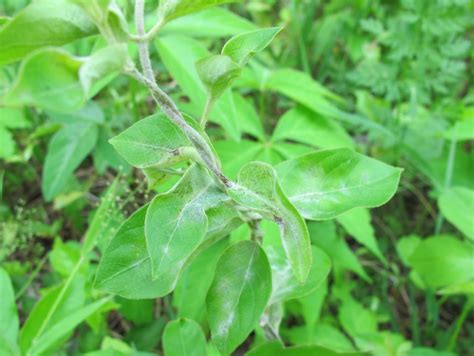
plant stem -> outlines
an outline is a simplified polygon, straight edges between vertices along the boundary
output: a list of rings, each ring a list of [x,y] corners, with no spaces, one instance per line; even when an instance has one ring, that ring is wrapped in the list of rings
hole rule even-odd
[[[140,62],[143,70],[143,75],[135,69],[131,73],[136,79],[144,83],[150,89],[153,98],[167,117],[180,127],[197,150],[203,161],[209,169],[225,187],[229,187],[233,184],[223,174],[218,166],[216,157],[206,140],[192,127],[186,122],[176,105],[171,99],[157,84],[153,74],[148,47],[148,42],[138,42]],[[144,0],[136,0],[135,7],[135,17],[137,32],[139,36],[144,36],[145,32],[144,25]]]
[[[448,189],[452,183],[452,179],[454,171],[456,152],[457,145],[457,141],[453,139],[451,142],[449,150],[444,184],[444,189]],[[436,222],[435,229],[435,234],[437,235],[441,232],[444,220],[443,213],[439,212]]]
[[[212,97],[208,97],[200,122],[201,126],[204,128],[205,128],[207,123],[208,117],[213,107],[214,102],[215,101],[210,98]]]
[[[30,275],[28,279],[17,293],[16,292],[15,299],[18,300],[23,295],[36,277],[47,260],[48,255],[45,255],[40,261],[35,269]]]

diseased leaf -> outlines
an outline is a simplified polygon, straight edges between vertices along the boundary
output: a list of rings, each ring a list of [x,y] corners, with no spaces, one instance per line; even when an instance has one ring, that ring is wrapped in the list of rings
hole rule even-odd
[[[56,133],[51,140],[48,146],[48,152],[45,160],[42,178],[42,191],[46,201],[50,201],[60,193],[75,170],[93,149],[97,141],[98,135],[98,129],[96,125],[87,123],[79,123],[65,126]]]
[[[317,152],[284,162],[276,166],[281,186],[291,201],[306,219],[321,220],[333,218],[351,209],[358,207],[375,207],[385,204],[396,192],[402,170],[391,166],[379,161],[344,148]]]
[[[196,63],[196,67],[199,75],[206,87],[209,93],[210,99],[212,102],[222,95],[225,90],[230,87],[232,83],[240,74],[241,69],[230,57],[223,55],[215,55],[208,57],[201,60]]]
[[[474,223],[473,219],[474,207],[474,190],[462,187],[454,187],[443,192],[439,198],[438,203],[440,209],[442,213],[450,223],[451,223],[470,239],[474,241]]]
[[[9,275],[4,269],[0,268],[0,294],[1,298],[0,309],[0,353],[6,355],[13,355],[18,354],[18,344],[19,322],[18,312],[15,300],[15,294]]]
[[[109,141],[119,153],[129,164],[138,168],[157,167],[155,168],[165,167],[185,159],[195,151],[190,142],[180,128],[175,125],[172,121],[163,114],[156,114],[139,121]]]
[[[174,287],[176,276],[168,276],[168,280],[153,281],[151,277],[151,264],[146,245],[144,229],[146,211],[149,205],[145,205],[129,217],[120,227],[115,236],[105,251],[98,268],[95,280],[95,287],[107,292],[115,294],[128,299],[150,299],[160,297],[169,293]]]
[[[222,54],[227,55],[240,65],[244,65],[257,53],[265,49],[283,28],[279,27],[273,27],[271,28],[266,28],[240,34],[227,41],[222,50]]]
[[[161,0],[158,10],[158,16],[165,22],[169,21],[175,18],[181,17],[191,13],[197,12],[205,9],[223,4],[240,1],[238,0]]]
[[[423,281],[428,285],[436,289],[474,280],[474,248],[470,242],[463,242],[451,236],[435,236],[421,241],[408,259],[411,266],[420,276]]]
[[[225,195],[221,192],[205,169],[198,165],[193,165],[176,185],[169,192],[155,196],[147,211],[145,226],[145,234],[152,267],[152,279],[158,280],[171,274],[179,274],[186,261],[202,242],[206,234],[208,226],[208,221],[205,210],[218,204],[220,200],[225,199]]]
[[[229,354],[248,337],[250,333],[256,326],[258,321],[266,306],[271,294],[271,269],[264,251],[256,243],[249,241],[242,241],[228,248],[222,255],[217,264],[215,276],[208,293],[206,302],[212,338],[218,349],[225,354]]]
[[[266,248],[272,271],[272,283],[273,289],[271,299],[269,304],[277,303],[286,300],[304,297],[312,292],[322,285],[328,276],[331,268],[331,261],[324,251],[317,247],[312,246],[312,266],[305,284],[300,284],[294,277],[291,271],[291,267],[285,255],[280,253],[277,249],[271,248]]]
[[[259,162],[252,162],[242,167],[239,173],[238,184],[227,191],[231,197],[238,202],[243,205],[258,211],[268,218],[278,223],[283,246],[297,280],[301,283],[305,282],[311,268],[311,262],[312,258],[309,235],[305,222],[297,210],[288,199],[281,189],[277,180],[276,174],[274,170],[270,165]]]
[[[36,49],[49,46],[60,46],[78,39],[95,34],[97,30],[94,24],[80,7],[65,0],[41,0],[32,3],[20,12],[10,21],[0,29],[0,65],[17,61]]]
[[[163,347],[164,351],[167,356],[180,356],[184,355],[195,356],[199,356],[206,355],[206,340],[203,332],[200,326],[194,321],[190,319],[178,319],[168,323],[163,333]]]

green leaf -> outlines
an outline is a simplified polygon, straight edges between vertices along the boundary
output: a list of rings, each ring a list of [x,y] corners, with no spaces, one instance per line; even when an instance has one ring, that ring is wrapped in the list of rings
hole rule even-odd
[[[0,107],[0,127],[3,127],[12,129],[16,129],[27,128],[31,126],[25,115],[23,110],[19,109]]]
[[[227,41],[222,50],[222,54],[226,55],[233,59],[237,63],[242,66],[244,65],[257,53],[264,50],[273,40],[283,28],[281,27],[274,27],[270,28],[266,28],[240,34]]]
[[[413,269],[420,275],[422,279],[427,285],[437,289],[455,284],[466,282],[474,279],[474,247],[470,243],[460,241],[452,236],[435,236],[421,241],[413,253],[408,260]]]
[[[193,107],[193,112],[196,117],[202,114],[207,100],[207,91],[197,72],[196,63],[197,61],[210,55],[206,48],[199,42],[184,36],[164,36],[156,41],[157,49],[164,64],[167,69],[183,91],[189,98]],[[240,141],[241,130],[240,119],[237,115],[234,105],[232,92],[228,90],[217,100],[209,116],[209,120],[222,126],[228,136],[236,141]]]
[[[242,167],[239,173],[238,185],[229,189],[228,193],[235,200],[243,205],[256,210],[263,214],[268,218],[277,222],[280,228],[280,234],[285,252],[290,262],[293,272],[300,283],[304,283],[310,271],[312,258],[309,234],[304,220],[296,209],[284,194],[280,187],[274,170],[270,165],[259,162],[252,162]]]
[[[86,14],[80,7],[65,0],[42,0],[40,1],[35,1],[20,12],[0,30],[0,65],[17,61],[36,49],[49,46],[61,46],[72,41],[97,33],[96,27]]]
[[[167,281],[153,281],[151,277],[151,264],[146,245],[144,229],[145,221],[145,217],[148,205],[146,205],[138,210],[133,214],[122,224],[114,237],[102,256],[95,279],[95,287],[109,293],[112,293],[128,299],[151,299],[163,296],[169,293],[174,287],[176,276],[168,276]]]
[[[249,241],[242,241],[228,248],[221,256],[217,264],[215,276],[208,293],[206,303],[212,338],[218,349],[225,354],[229,354],[248,337],[250,333],[257,325],[258,320],[264,311],[271,294],[271,269],[267,258],[263,250],[256,243]]]
[[[230,87],[232,83],[240,74],[241,69],[230,57],[223,55],[214,55],[209,57],[208,57],[201,60],[196,63],[196,67],[199,75],[208,90],[211,102],[212,102],[222,95],[225,90]]]
[[[352,297],[348,295],[343,297],[342,304],[340,308],[338,317],[342,326],[347,333],[354,338],[361,335],[377,333],[378,329],[377,322],[377,317],[374,312],[366,308]]]
[[[374,230],[372,226],[370,213],[367,209],[361,208],[355,208],[337,217],[338,221],[350,235],[354,237],[357,241],[363,245],[386,265],[387,261],[381,252],[377,243]]]
[[[163,114],[156,114],[139,121],[129,128],[110,140],[110,142],[122,157],[131,165],[138,168],[157,167],[165,167],[186,159],[195,152],[190,142],[180,128],[175,125],[172,121]]]
[[[84,303],[85,298],[84,291],[84,279],[75,276],[69,285],[64,283],[49,290],[35,305],[28,318],[22,327],[20,335],[20,347],[23,354],[28,350],[32,350],[39,345],[37,341],[40,337],[75,311],[81,308]]]
[[[84,101],[84,93],[79,78],[79,70],[84,60],[72,56],[60,49],[44,49],[29,56],[22,64],[16,82],[6,95],[4,100],[7,105],[32,105],[55,111],[73,111],[78,109]]]
[[[0,304],[0,353],[7,355],[13,355],[18,354],[18,344],[19,322],[17,307],[15,301],[15,294],[9,275],[4,269],[0,268],[0,293],[2,300]]]
[[[28,354],[35,355],[40,355],[46,351],[57,342],[75,329],[80,323],[84,321],[108,302],[111,298],[105,298],[73,311],[48,329],[45,333],[41,335],[31,347]]]
[[[185,267],[173,293],[173,304],[177,309],[179,317],[190,318],[200,323],[204,322],[206,312],[205,307],[206,296],[213,279],[214,273],[218,259],[228,244],[228,240],[222,240],[212,245],[201,253],[196,256],[189,265]],[[192,298],[188,297],[192,294]]]
[[[322,285],[327,278],[331,268],[331,261],[324,251],[317,247],[312,246],[312,266],[305,284],[301,284],[296,280],[291,272],[291,267],[285,255],[280,253],[276,249],[266,248],[272,271],[272,283],[273,289],[271,299],[269,304],[274,304],[283,301],[303,297],[311,293]]]
[[[451,223],[470,239],[474,241],[474,224],[472,215],[474,211],[474,190],[462,187],[454,187],[443,192],[439,198],[438,202],[441,212],[445,217]]]
[[[343,128],[332,120],[326,118],[312,111],[301,106],[297,107],[286,112],[279,120],[272,136],[272,141],[285,140],[295,141],[323,148],[338,148],[343,147],[354,148],[354,143],[350,137]]]
[[[195,321],[188,319],[178,319],[168,323],[163,333],[163,347],[164,351],[167,356],[177,356],[188,355],[199,356],[206,355],[206,340],[203,332],[200,326]]]
[[[186,261],[202,242],[206,234],[208,226],[208,220],[204,209],[217,205],[219,201],[225,198],[206,170],[198,165],[193,165],[176,185],[169,192],[155,196],[147,211],[145,226],[145,234],[149,253],[152,265],[152,279],[158,280],[171,274],[179,274]]]
[[[162,21],[167,22],[173,19],[180,17],[212,7],[224,4],[233,2],[237,2],[239,0],[161,0],[158,10],[158,16]]]
[[[461,141],[472,140],[474,139],[474,118],[465,118],[467,119],[457,121],[452,127],[444,132],[444,137],[451,140]]]
[[[366,273],[356,256],[343,238],[337,234],[335,222],[331,221],[323,221],[321,222],[313,222],[308,225],[312,243],[320,248],[331,258],[336,274],[342,270],[350,270],[354,272],[366,281],[371,282],[370,278]]]
[[[276,166],[282,188],[292,202],[300,212],[304,218],[316,220],[331,219],[351,209],[358,207],[375,207],[385,204],[396,192],[402,170],[344,148],[340,149],[328,150],[312,153],[292,160],[286,161]]]
[[[46,201],[50,201],[60,193],[75,170],[93,149],[97,141],[98,133],[97,125],[85,123],[66,125],[54,135],[49,144],[44,166],[42,178],[42,190]]]
[[[67,112],[75,111],[82,107],[87,100],[94,95],[118,73],[128,56],[125,47],[117,45],[104,48],[95,53],[91,57],[83,58],[75,57],[62,50],[48,48],[35,52],[23,61],[16,81],[4,98],[5,103],[12,106],[19,105],[32,105],[41,107],[52,111]]]
[[[2,126],[0,126],[0,140],[2,143],[0,146],[0,158],[3,159],[7,159],[14,155],[16,145],[11,133],[6,129]]]
[[[347,353],[334,351],[321,346],[315,345],[306,345],[300,346],[286,347],[279,341],[271,341],[260,345],[246,353],[246,356],[272,356],[276,355],[289,356],[315,356],[313,355],[322,356],[363,356],[368,355],[365,353],[355,353],[351,352]]]
[[[211,38],[214,37],[226,37],[236,35],[243,32],[255,30],[257,27],[251,22],[245,18],[226,10],[222,8],[209,8],[209,9],[194,13],[188,16],[177,19],[167,24],[161,31],[162,34],[174,34],[189,35],[195,37]]]

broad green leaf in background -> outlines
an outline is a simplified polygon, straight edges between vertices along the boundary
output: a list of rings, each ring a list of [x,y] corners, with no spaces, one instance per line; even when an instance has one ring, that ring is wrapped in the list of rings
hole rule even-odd
[[[153,281],[151,277],[151,264],[146,245],[144,229],[146,211],[149,205],[145,205],[129,217],[121,226],[105,251],[98,268],[95,280],[95,287],[109,293],[115,294],[128,299],[151,299],[166,295],[172,290],[176,281],[177,276],[171,276],[165,281]]]
[[[175,18],[181,17],[192,13],[200,11],[205,9],[223,4],[240,1],[238,0],[161,0],[158,10],[158,16],[163,22],[167,22]]]
[[[131,165],[138,168],[145,168],[153,166],[158,167],[163,167],[187,158],[185,155],[193,151],[192,145],[179,127],[178,127],[169,119],[163,114],[156,114],[139,121],[109,141],[123,158]]]
[[[345,331],[354,338],[360,335],[369,334],[373,334],[377,332],[377,318],[374,312],[365,308],[351,296],[344,296],[341,307],[340,308],[338,317]]]
[[[411,266],[420,276],[427,285],[435,288],[439,288],[474,280],[474,248],[470,242],[463,242],[451,236],[434,236],[421,241],[413,253],[408,259]]]
[[[14,140],[10,131],[5,128],[1,126],[0,127],[0,140],[2,143],[0,146],[0,159],[7,159],[9,158],[14,154],[16,145]]]
[[[471,240],[474,240],[474,190],[462,187],[456,187],[443,191],[438,201],[441,212],[446,218],[450,222]]]
[[[104,48],[86,58],[75,57],[60,49],[47,48],[33,53],[23,61],[16,81],[4,98],[5,105],[33,105],[53,111],[66,112],[75,111],[82,107],[89,98],[94,95],[118,73],[123,66],[127,57],[127,53],[124,47],[118,45]]]
[[[84,61],[80,59],[73,57],[66,52],[60,49],[45,49],[33,54],[23,61],[16,82],[4,98],[6,105],[33,105],[54,111],[69,111],[78,109],[84,101],[84,96],[82,87],[79,81],[79,70]]]
[[[444,132],[444,135],[447,139],[459,141],[472,140],[474,139],[474,118],[470,117],[472,118],[467,118],[463,120],[456,121],[456,123],[449,129]]]
[[[209,99],[211,103],[221,96],[226,89],[230,87],[232,83],[240,74],[241,69],[229,56],[223,55],[214,55],[198,61],[196,64],[197,71],[209,94]]]
[[[377,243],[374,230],[372,226],[370,213],[367,209],[361,208],[355,208],[337,217],[337,221],[344,227],[344,229],[360,243],[366,247],[381,261],[386,264],[387,262],[385,258],[382,254]]]
[[[265,253],[257,243],[250,241],[242,241],[230,247],[224,251],[217,264],[214,279],[208,293],[206,301],[209,322],[213,341],[219,350],[225,354],[229,354],[248,337],[250,333],[257,325],[258,320],[264,311],[271,294],[271,269]]]
[[[178,275],[187,260],[202,242],[206,234],[208,226],[208,220],[204,209],[219,205],[219,201],[225,198],[206,170],[196,164],[191,166],[176,186],[166,193],[158,195],[154,198],[148,207],[145,224],[145,234],[152,267],[152,279],[159,280],[163,277],[172,274]]]
[[[301,283],[305,282],[310,271],[311,267],[312,256],[309,235],[305,222],[297,210],[288,199],[280,188],[275,171],[272,166],[261,162],[251,162],[240,169],[238,180],[238,185],[229,190],[229,195],[238,202],[245,206],[257,210],[266,215],[268,218],[277,222],[280,228],[280,235],[284,249],[297,280]]]
[[[286,112],[279,120],[272,136],[272,141],[285,140],[291,140],[307,144],[313,146],[327,149],[344,147],[353,148],[354,144],[351,138],[342,127],[332,120],[324,117],[308,109],[298,105],[297,107]]]
[[[164,351],[167,356],[179,356],[188,355],[199,356],[206,355],[206,340],[203,332],[200,326],[194,321],[190,319],[178,319],[168,323],[163,334],[163,347]]]
[[[52,138],[48,146],[48,152],[45,160],[42,178],[42,190],[46,201],[50,201],[60,193],[75,170],[92,150],[97,142],[98,132],[97,126],[93,124],[83,123],[66,125],[58,131]]]
[[[266,28],[240,34],[228,40],[222,49],[222,54],[226,55],[233,59],[237,63],[242,66],[246,64],[255,54],[265,49],[283,28],[280,27],[275,27],[271,28]]]
[[[396,192],[402,170],[391,166],[379,161],[344,148],[342,149],[328,150],[312,153],[292,160],[286,161],[276,166],[277,173],[283,190],[305,219],[321,220],[333,218],[355,207],[375,207],[385,204]]]
[[[254,30],[257,28],[254,24],[245,18],[226,10],[222,8],[209,8],[209,9],[198,12],[175,20],[167,24],[161,31],[162,34],[168,34],[172,33],[176,34],[189,35],[195,37],[202,37],[206,38],[219,37],[224,37],[236,35],[240,33]]]
[[[73,41],[96,33],[97,29],[87,15],[80,7],[65,0],[40,0],[32,3],[20,12],[0,30],[0,65],[17,61],[36,49],[49,46],[60,46]]]
[[[0,307],[0,353],[6,355],[14,355],[18,354],[18,344],[19,322],[17,307],[15,301],[15,294],[9,275],[4,269],[0,268],[0,294],[1,298]]]

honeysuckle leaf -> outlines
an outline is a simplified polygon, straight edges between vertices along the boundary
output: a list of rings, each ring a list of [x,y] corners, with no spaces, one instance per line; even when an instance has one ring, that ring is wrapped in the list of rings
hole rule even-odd
[[[222,50],[222,54],[227,55],[240,65],[244,65],[257,53],[265,49],[278,34],[282,29],[282,27],[271,27],[243,33],[236,36],[227,41]]]
[[[104,291],[115,294],[128,299],[150,299],[160,297],[166,295],[173,289],[177,276],[171,275],[166,278],[162,277],[161,281],[153,281],[151,277],[151,264],[150,257],[147,250],[144,230],[145,222],[145,217],[148,206],[147,204],[129,217],[121,226],[105,251],[100,262],[95,279],[95,287]]]
[[[97,141],[98,135],[98,128],[95,124],[89,123],[78,123],[76,124],[67,125],[62,128],[54,135],[49,143],[42,176],[42,191],[46,201],[50,201],[60,193],[75,170],[93,149]]]
[[[474,227],[472,215],[474,211],[474,190],[462,187],[456,187],[445,190],[438,199],[439,207],[442,213],[450,223],[451,223],[470,239],[474,241]]]
[[[305,219],[321,220],[333,218],[351,209],[358,207],[376,207],[384,204],[396,193],[402,169],[391,166],[372,158],[357,153],[349,149],[344,148],[315,152],[278,164],[276,168],[281,186],[291,201]]]
[[[196,152],[190,142],[180,128],[175,125],[170,119],[163,114],[156,114],[139,121],[109,141],[122,157],[131,165],[138,168],[145,168],[154,166],[159,167],[164,167],[187,158],[187,156]]]
[[[212,102],[222,95],[225,90],[230,87],[233,81],[240,75],[241,69],[239,65],[234,62],[231,58],[225,55],[213,55],[197,62],[196,65],[197,70],[200,77],[207,89]]]
[[[162,21],[167,22],[173,19],[180,17],[212,7],[227,3],[236,2],[240,0],[161,0],[158,10],[158,16]]]
[[[328,276],[331,268],[331,261],[325,252],[316,246],[311,246],[312,256],[312,266],[305,284],[301,284],[295,279],[291,270],[291,266],[286,256],[277,249],[273,248],[265,248],[269,259],[272,271],[272,283],[273,289],[271,299],[269,304],[274,304],[286,300],[304,297],[311,293],[324,283]]]
[[[166,326],[163,333],[163,347],[164,351],[167,356],[183,356],[181,355],[197,356],[206,355],[207,351],[206,350],[207,343],[203,332],[200,326],[194,321],[190,319],[179,319],[169,322]]]
[[[18,344],[19,322],[18,313],[15,301],[15,294],[9,275],[4,269],[0,268],[0,294],[2,297],[2,301],[0,304],[0,353],[7,355],[13,355],[18,354]]]
[[[256,210],[268,218],[278,223],[283,246],[297,280],[301,283],[305,282],[311,268],[311,262],[312,258],[309,235],[305,222],[297,210],[282,191],[278,182],[275,171],[270,165],[260,162],[252,162],[242,167],[239,173],[238,184],[229,190],[229,195],[235,200],[241,204],[250,208]]]
[[[94,24],[80,7],[65,0],[41,0],[32,3],[20,12],[0,30],[0,65],[14,62],[21,59],[31,52],[41,47],[54,46],[60,46],[78,39],[95,34],[97,30]]]
[[[106,47],[86,58],[75,57],[60,49],[54,49],[48,48],[35,52],[23,62],[16,81],[5,96],[4,101],[6,105],[33,105],[53,111],[66,112],[76,111],[83,106],[88,99],[95,94],[117,74],[124,64],[127,57],[127,53],[124,47],[120,45]]]
[[[264,311],[271,294],[271,269],[267,258],[263,250],[257,243],[250,241],[243,241],[229,247],[222,255],[217,264],[214,279],[208,292],[206,301],[208,316],[213,342],[223,354],[229,354],[248,337],[251,331],[255,328],[260,317]]]
[[[205,169],[198,165],[193,165],[176,185],[169,192],[155,196],[147,211],[145,226],[145,234],[152,267],[152,278],[158,280],[172,273],[178,274],[186,261],[203,241],[208,229],[208,219],[204,210],[218,205],[221,200],[226,198]]]

